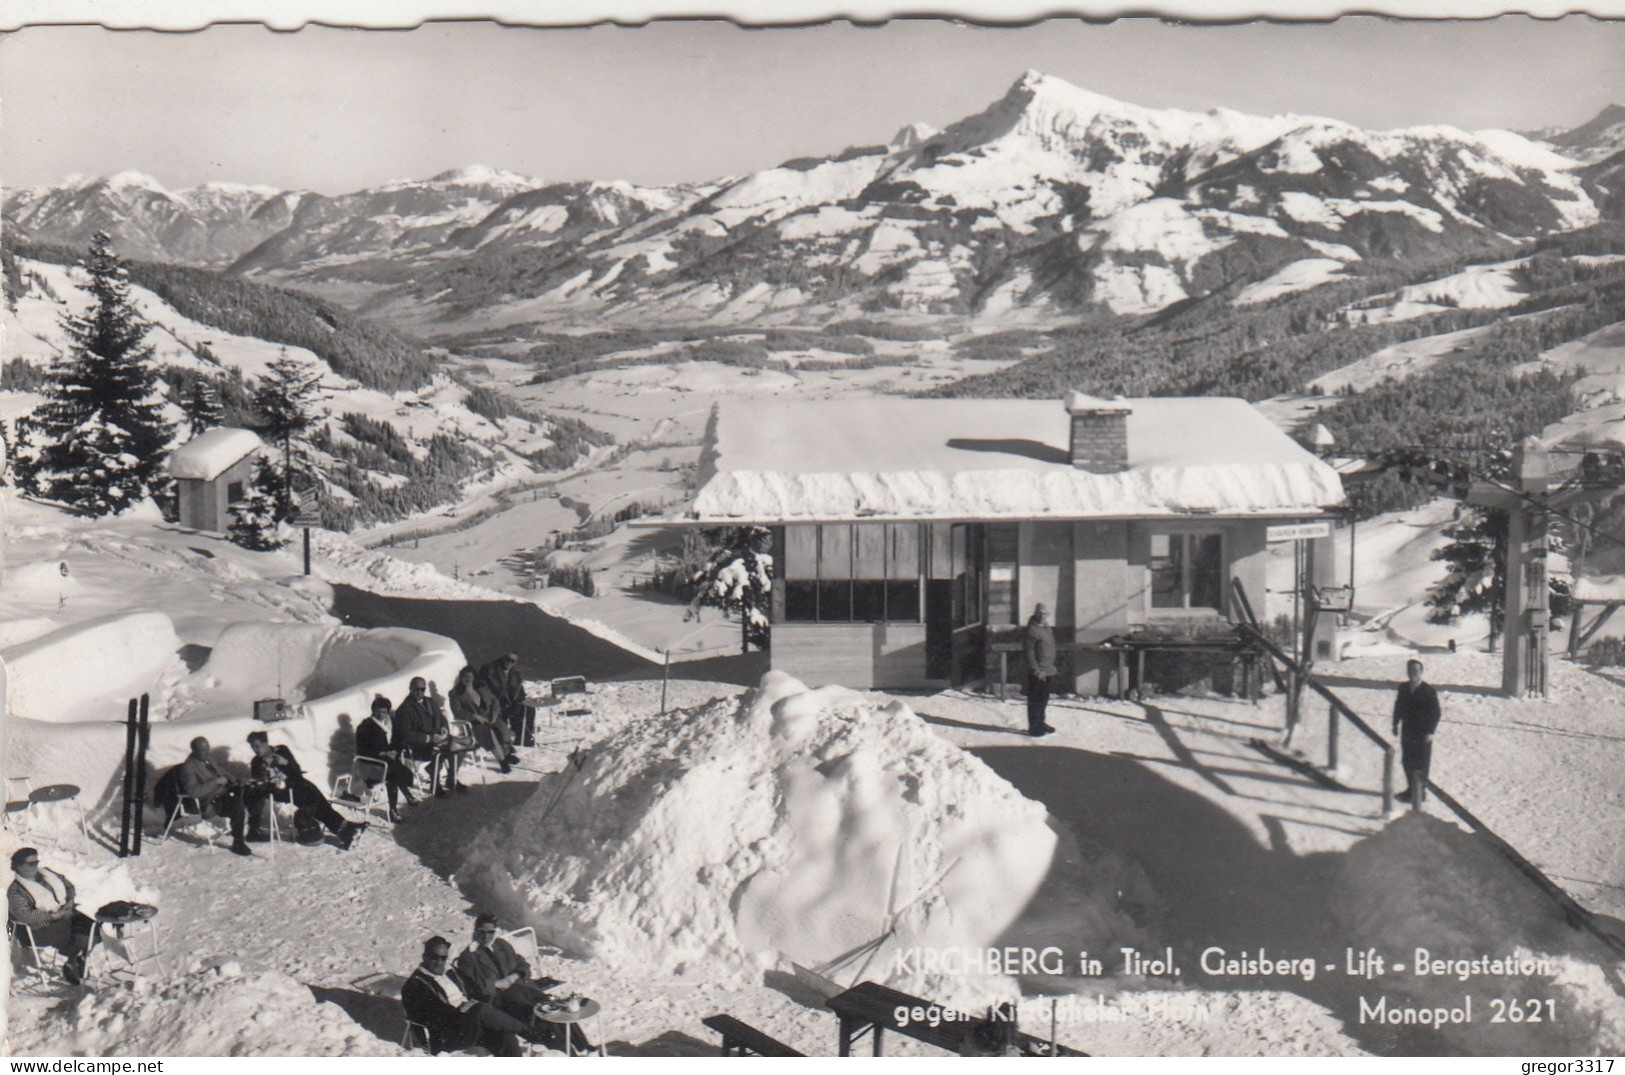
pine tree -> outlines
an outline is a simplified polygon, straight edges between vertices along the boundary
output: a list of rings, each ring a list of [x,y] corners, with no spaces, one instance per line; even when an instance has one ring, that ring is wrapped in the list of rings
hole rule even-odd
[[[189,425],[189,434],[194,437],[207,430],[221,426],[224,420],[224,411],[218,392],[208,379],[201,377],[192,382],[191,390],[181,404]]]
[[[1428,623],[1453,624],[1463,615],[1485,612],[1489,619],[1491,648],[1503,632],[1509,519],[1507,510],[1464,506],[1458,524],[1443,531],[1450,543],[1434,551],[1432,558],[1449,564],[1448,574],[1430,589],[1426,602],[1430,609]],[[1554,572],[1548,573],[1550,622],[1554,631],[1563,629],[1559,619],[1572,609],[1570,581]],[[1562,551],[1562,537],[1554,530],[1548,534],[1548,550]]]
[[[258,551],[268,551],[283,548],[289,541],[282,533],[279,527],[280,514],[276,500],[269,490],[279,478],[275,470],[263,456],[259,461],[254,479],[246,490],[243,497],[230,507],[232,520],[228,528],[228,536],[231,541],[245,548]]]
[[[88,276],[93,305],[83,314],[65,314],[62,321],[70,340],[71,354],[54,367],[45,402],[34,412],[32,433],[40,446],[21,477],[41,494],[101,516],[122,511],[159,491],[165,482],[163,467],[173,428],[162,416],[150,348],[143,343],[149,327],[130,301],[127,273],[113,253],[109,235],[97,231],[82,267]]]
[[[280,514],[286,515],[293,507],[295,484],[317,481],[317,476],[302,452],[305,434],[317,421],[316,405],[325,398],[318,385],[323,372],[312,363],[293,358],[284,348],[270,364],[254,393],[254,406],[261,419],[262,430],[271,441],[279,445],[281,457],[280,469],[264,488],[274,493]]]
[[[693,580],[698,589],[694,604],[717,607],[731,615],[738,615],[741,623],[741,654],[747,654],[752,643],[764,649],[768,646],[770,635],[769,605],[772,586],[773,557],[767,551],[771,535],[767,528],[748,526],[708,530],[705,537],[714,548],[703,565],[694,573]]]

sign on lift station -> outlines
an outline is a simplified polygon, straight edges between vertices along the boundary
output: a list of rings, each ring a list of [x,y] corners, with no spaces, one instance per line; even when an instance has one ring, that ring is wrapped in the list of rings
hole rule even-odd
[[[1331,525],[1329,521],[1309,522],[1273,525],[1266,527],[1266,538],[1269,543],[1329,537],[1331,534]]]

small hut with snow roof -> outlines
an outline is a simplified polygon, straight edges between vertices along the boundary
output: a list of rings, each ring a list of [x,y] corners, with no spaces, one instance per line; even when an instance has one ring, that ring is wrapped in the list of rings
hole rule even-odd
[[[243,497],[252,477],[254,465],[264,446],[257,434],[245,429],[221,427],[207,430],[190,439],[171,454],[168,471],[177,480],[180,524],[185,527],[213,531],[224,531],[230,523],[229,507]]]
[[[820,401],[724,401],[713,416],[702,453],[699,487],[683,522],[708,527],[755,524],[774,534],[771,664],[805,682],[863,688],[940,688],[999,675],[1019,629],[1038,603],[1047,604],[1070,664],[1069,684],[1084,694],[1122,690],[1117,640],[1137,634],[1225,625],[1234,615],[1231,579],[1239,579],[1256,604],[1263,601],[1269,525],[1324,519],[1346,499],[1338,475],[1240,398],[1097,399],[1074,391],[1063,401],[881,398]]]

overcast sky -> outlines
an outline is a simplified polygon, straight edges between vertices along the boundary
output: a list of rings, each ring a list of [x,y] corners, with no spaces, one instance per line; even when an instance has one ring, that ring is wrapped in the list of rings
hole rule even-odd
[[[974,28],[938,20],[749,30],[724,23],[666,22],[640,28],[532,29],[462,21],[402,32],[308,28],[292,34],[239,25],[175,34],[76,27],[30,27],[0,38],[0,182],[18,186],[135,168],[176,189],[218,179],[338,193],[478,162],[548,179],[616,178],[659,184],[754,170],[788,158],[884,141],[909,121],[941,126],[986,107],[1031,67],[1101,93],[1148,106],[1326,115],[1376,129],[1437,122],[1466,128],[1574,126],[1625,95],[1625,22],[1504,17],[1480,22],[1402,22],[1365,18],[1310,25],[1180,26],[1139,19],[1094,26],[1068,19],[1019,28]]]

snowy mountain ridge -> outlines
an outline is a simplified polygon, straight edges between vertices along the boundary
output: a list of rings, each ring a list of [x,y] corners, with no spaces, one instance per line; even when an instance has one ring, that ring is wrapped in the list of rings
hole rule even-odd
[[[1482,249],[1591,223],[1617,206],[1616,177],[1581,166],[1613,138],[1610,114],[1542,143],[1508,131],[1468,132],[1436,125],[1377,132],[1325,117],[1150,108],[1117,100],[1029,70],[985,109],[939,129],[911,123],[885,142],[700,183],[650,187],[622,181],[546,182],[482,165],[340,195],[269,195],[247,213],[219,190],[207,260],[244,275],[325,292],[428,334],[449,334],[494,314],[506,323],[814,323],[889,311],[1040,322],[1087,313],[1142,314],[1215,290],[1256,285],[1297,262],[1428,257]],[[132,256],[184,261],[184,202],[137,172],[66,191],[35,188],[7,199],[5,217],[34,238],[68,241],[122,213],[121,248]],[[265,188],[244,188],[243,205]]]

